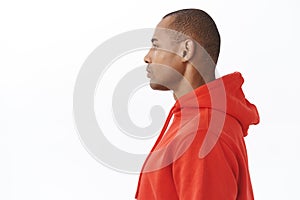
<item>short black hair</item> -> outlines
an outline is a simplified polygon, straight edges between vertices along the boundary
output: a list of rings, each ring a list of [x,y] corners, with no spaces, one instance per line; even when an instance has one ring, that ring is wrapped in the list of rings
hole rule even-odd
[[[217,27],[213,19],[205,11],[198,9],[182,9],[170,13],[164,16],[163,19],[170,16],[174,17],[174,19],[170,24],[169,28],[182,33],[190,37],[198,42],[207,52],[211,57],[216,64],[219,56],[221,39],[220,40],[220,35]]]

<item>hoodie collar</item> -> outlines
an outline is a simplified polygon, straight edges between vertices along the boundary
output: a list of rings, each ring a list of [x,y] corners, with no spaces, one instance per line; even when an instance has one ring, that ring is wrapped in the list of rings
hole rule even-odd
[[[225,113],[235,118],[241,125],[245,136],[247,135],[247,132],[250,125],[259,123],[259,115],[256,106],[247,100],[242,89],[242,86],[244,82],[243,76],[239,72],[235,72],[224,76],[199,87],[192,91],[184,95],[177,99],[172,109],[172,113],[176,113],[181,112],[182,108],[189,109],[192,111],[197,111],[197,109],[206,108],[214,109]]]

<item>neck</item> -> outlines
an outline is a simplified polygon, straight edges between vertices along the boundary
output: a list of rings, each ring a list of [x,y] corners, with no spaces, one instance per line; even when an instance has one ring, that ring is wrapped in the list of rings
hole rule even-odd
[[[175,100],[176,100],[182,96],[183,96],[188,93],[203,85],[204,85],[209,82],[215,80],[215,75],[214,73],[210,73],[200,74],[202,75],[201,77],[197,71],[195,74],[195,71],[191,73],[192,72],[187,71],[187,73],[185,73],[182,79],[179,83],[176,88],[173,89],[173,96]]]

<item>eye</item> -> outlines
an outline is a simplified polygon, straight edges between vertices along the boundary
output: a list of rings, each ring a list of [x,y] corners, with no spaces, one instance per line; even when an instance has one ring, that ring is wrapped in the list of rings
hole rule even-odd
[[[156,44],[152,44],[152,48],[158,48],[158,45]]]

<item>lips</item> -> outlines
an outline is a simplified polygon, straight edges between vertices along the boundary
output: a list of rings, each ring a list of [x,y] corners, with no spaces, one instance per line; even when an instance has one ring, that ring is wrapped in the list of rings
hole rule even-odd
[[[149,65],[146,67],[147,75],[148,76],[146,77],[151,78],[151,71]]]
[[[150,67],[151,66],[147,65],[146,70],[148,73],[151,73]]]

